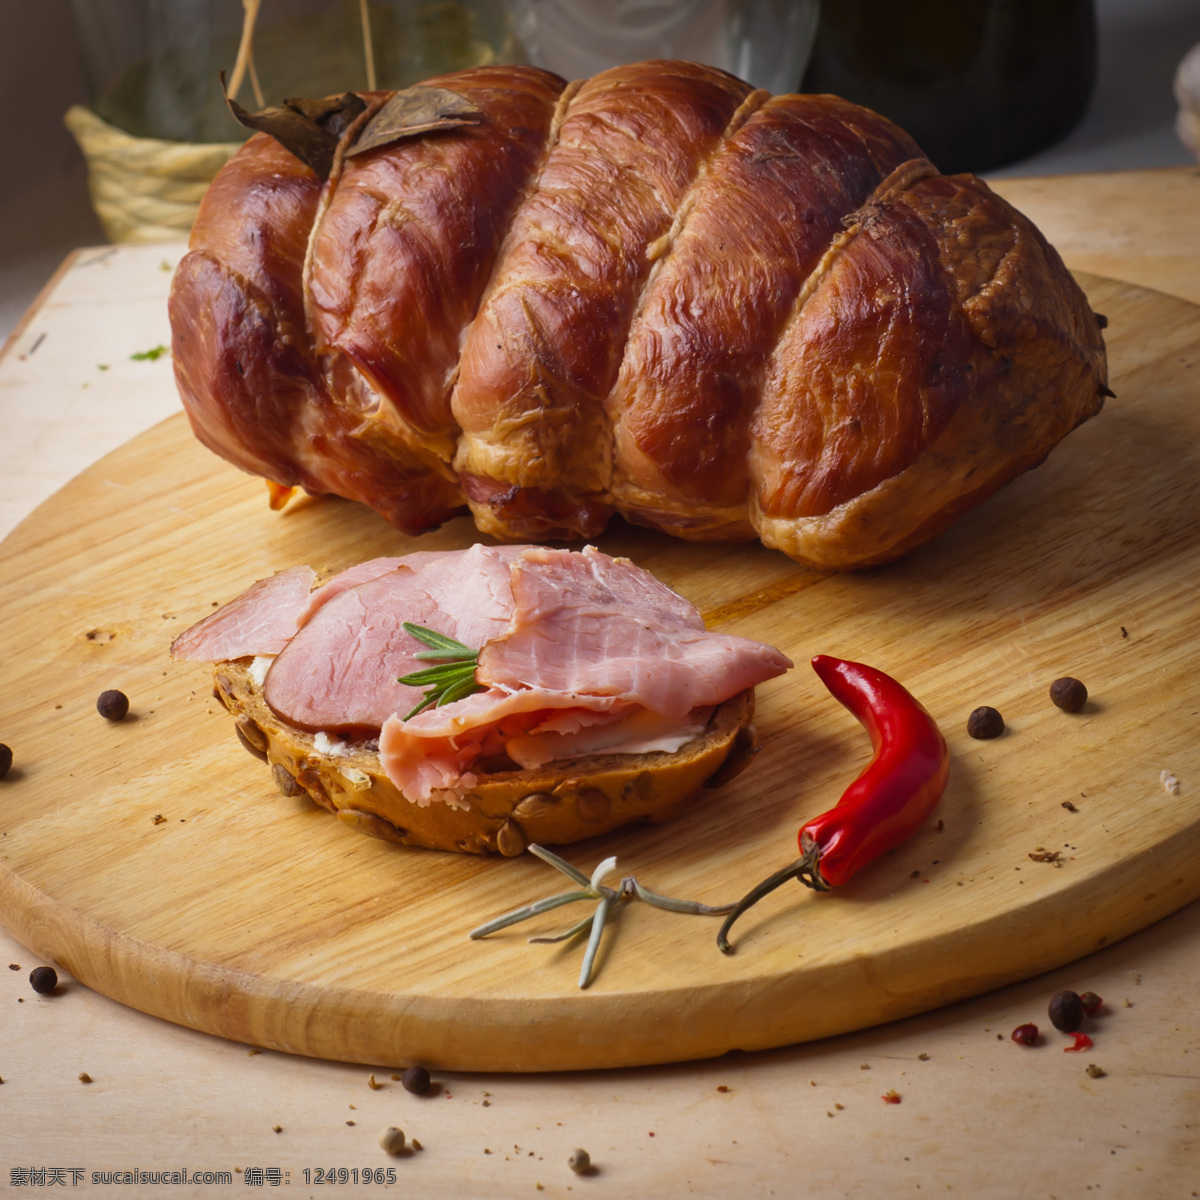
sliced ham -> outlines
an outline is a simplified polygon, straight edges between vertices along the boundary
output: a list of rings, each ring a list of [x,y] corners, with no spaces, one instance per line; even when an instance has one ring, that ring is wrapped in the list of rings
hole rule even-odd
[[[422,690],[397,683],[399,677],[429,665],[415,657],[427,648],[403,629],[405,621],[424,626],[458,640],[473,649],[506,630],[512,605],[509,564],[515,549],[477,545],[461,553],[409,555],[396,567],[339,591],[316,609],[274,661],[264,682],[263,697],[276,714],[300,730],[353,733],[378,730],[393,713],[405,714],[420,701]]]
[[[684,719],[670,718],[645,708],[635,708],[613,722],[589,725],[570,731],[561,731],[552,727],[552,722],[544,722],[528,734],[515,736],[507,740],[506,751],[509,757],[522,768],[533,769],[551,762],[605,753],[644,754],[655,752],[673,753],[704,732],[711,709],[695,709]]]
[[[614,697],[581,697],[533,688],[508,692],[491,688],[445,706],[427,709],[406,721],[394,714],[382,724],[379,755],[387,775],[408,798],[426,806],[433,798],[448,800],[463,796],[477,782],[469,767],[482,755],[504,752],[510,739],[541,732],[545,725],[553,726],[557,710],[569,710],[568,720],[558,726],[569,729],[568,737],[589,726],[612,723],[632,711],[632,706]]]
[[[514,608],[509,629],[482,649],[477,676],[482,683],[505,688],[527,686],[584,695],[617,696],[667,716],[681,718],[696,707],[714,704],[788,670],[792,662],[776,649],[748,639],[707,632],[697,609],[633,564],[615,560],[589,547],[580,553],[532,547],[512,567]]]
[[[364,583],[369,582],[402,566],[416,573],[438,560],[460,558],[463,551],[418,551],[402,557],[380,557],[350,567],[333,577],[318,589],[312,592],[307,606],[299,618],[298,625],[303,626],[310,620],[317,610],[343,592]],[[510,561],[519,555],[526,547],[520,546],[503,546],[491,548],[502,561]]]
[[[505,754],[521,768],[606,752],[674,751],[703,732],[713,706],[785,671],[792,663],[779,651],[751,640],[707,632],[697,608],[632,563],[608,557],[588,546],[582,553],[523,546],[474,547],[464,551],[419,553],[356,564],[313,592],[314,573],[307,567],[292,568],[258,584],[179,637],[172,648],[174,657],[211,660],[273,656],[262,683],[264,700],[283,721],[317,735],[379,736],[381,761],[387,774],[409,799],[425,805],[435,799],[460,806],[477,779],[472,769],[480,757]],[[486,690],[405,719],[424,694],[397,679],[429,665],[415,656],[426,648],[402,627],[406,622],[426,626],[480,651],[476,679]]]
[[[427,552],[420,552],[406,557],[378,557],[350,567],[330,579],[319,588],[311,592],[306,606],[297,620],[297,627],[307,624],[320,608],[340,594],[363,583],[369,582],[404,565],[413,570],[414,564],[406,560],[427,557]]]
[[[175,660],[218,662],[246,657],[278,654],[295,634],[298,620],[309,602],[309,594],[317,575],[309,567],[300,566],[287,569],[254,584],[242,594],[184,632],[172,642],[170,653]]]

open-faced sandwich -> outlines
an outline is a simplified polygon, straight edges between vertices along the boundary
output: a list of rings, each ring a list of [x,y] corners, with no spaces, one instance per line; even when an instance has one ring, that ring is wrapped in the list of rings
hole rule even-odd
[[[233,715],[243,744],[271,764],[277,784],[287,795],[301,792],[367,833],[397,842],[460,851],[520,854],[529,842],[564,843],[601,833],[632,820],[669,817],[703,786],[724,782],[753,751],[754,687],[793,665],[778,649],[746,639],[707,631],[697,608],[632,563],[587,548],[580,552],[537,547],[476,545],[468,549],[375,559],[347,569],[319,586],[310,567],[292,567],[263,580],[180,635],[172,645],[173,658],[215,663],[215,694]]]

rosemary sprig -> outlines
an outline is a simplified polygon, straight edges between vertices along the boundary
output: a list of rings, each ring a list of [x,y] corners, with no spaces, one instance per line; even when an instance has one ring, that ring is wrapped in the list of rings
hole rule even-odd
[[[446,705],[485,688],[474,680],[479,650],[473,650],[452,638],[437,631],[404,621],[403,629],[429,649],[414,654],[417,660],[435,662],[440,664],[398,677],[397,682],[410,686],[427,688],[422,699],[403,719],[409,720],[427,707]]]
[[[527,939],[530,944],[552,944],[562,942],[590,930],[578,983],[581,989],[586,988],[591,980],[595,960],[608,916],[619,911],[618,906],[636,898],[668,911],[705,915],[722,915],[732,910],[736,904],[712,906],[693,901],[676,899],[660,895],[643,886],[632,876],[625,876],[617,888],[605,887],[601,881],[616,867],[616,857],[608,857],[598,864],[590,878],[571,864],[538,844],[529,844],[529,851],[568,877],[577,886],[575,890],[557,894],[514,910],[472,930],[468,937],[475,940],[574,901],[593,899],[598,901],[595,912],[560,934]]]

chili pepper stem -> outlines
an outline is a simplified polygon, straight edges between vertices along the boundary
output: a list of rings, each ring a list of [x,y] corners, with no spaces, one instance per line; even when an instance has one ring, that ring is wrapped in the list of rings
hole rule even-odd
[[[806,845],[804,854],[792,863],[763,880],[742,898],[727,915],[717,935],[717,946],[725,955],[733,952],[728,939],[729,931],[738,917],[763,897],[792,879],[798,879],[815,890],[822,891],[829,890],[819,871],[819,852],[814,843]]]

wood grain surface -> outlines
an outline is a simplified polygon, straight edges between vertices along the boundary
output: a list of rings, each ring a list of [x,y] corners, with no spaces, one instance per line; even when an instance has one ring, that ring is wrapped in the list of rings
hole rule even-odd
[[[175,1022],[266,1047],[357,1062],[516,1072],[663,1062],[798,1042],[911,1014],[1048,969],[1149,924],[1200,895],[1197,716],[1197,643],[1200,308],[1132,286],[1084,276],[1093,306],[1108,315],[1114,401],[1034,470],[901,565],[854,575],[820,576],[760,547],[692,546],[621,526],[598,542],[606,552],[628,554],[699,605],[711,625],[777,644],[801,665],[759,691],[761,752],[750,770],[673,822],[581,843],[566,855],[587,871],[606,854],[655,890],[713,902],[730,899],[794,856],[797,825],[832,803],[869,756],[867,738],[803,665],[817,651],[870,661],[902,679],[940,721],[953,751],[952,777],[934,823],[840,892],[818,897],[798,887],[776,893],[738,924],[732,958],[715,950],[715,922],[629,905],[606,940],[593,986],[578,990],[579,946],[526,946],[525,936],[565,927],[563,912],[476,944],[465,935],[479,921],[560,888],[557,875],[534,859],[483,859],[400,848],[366,839],[307,803],[275,794],[267,770],[240,748],[202,668],[168,661],[170,638],[254,579],[299,562],[330,570],[373,555],[417,548],[364,509],[334,499],[299,505],[281,516],[267,511],[262,486],[205,453],[176,416],[102,460],[30,516],[0,547],[0,657],[8,666],[0,723],[20,757],[0,786],[0,912],[17,939],[102,993]],[[1084,679],[1093,697],[1081,714],[1063,714],[1048,702],[1048,684],[1063,673]],[[1009,731],[993,743],[966,737],[966,714],[984,702],[1004,712]],[[114,725],[96,715],[95,696],[111,686],[131,696],[132,716]],[[469,545],[474,530],[463,520],[421,540],[420,549]],[[1161,785],[1163,769],[1182,781],[1176,796]],[[1061,866],[1029,857],[1057,850]]]

